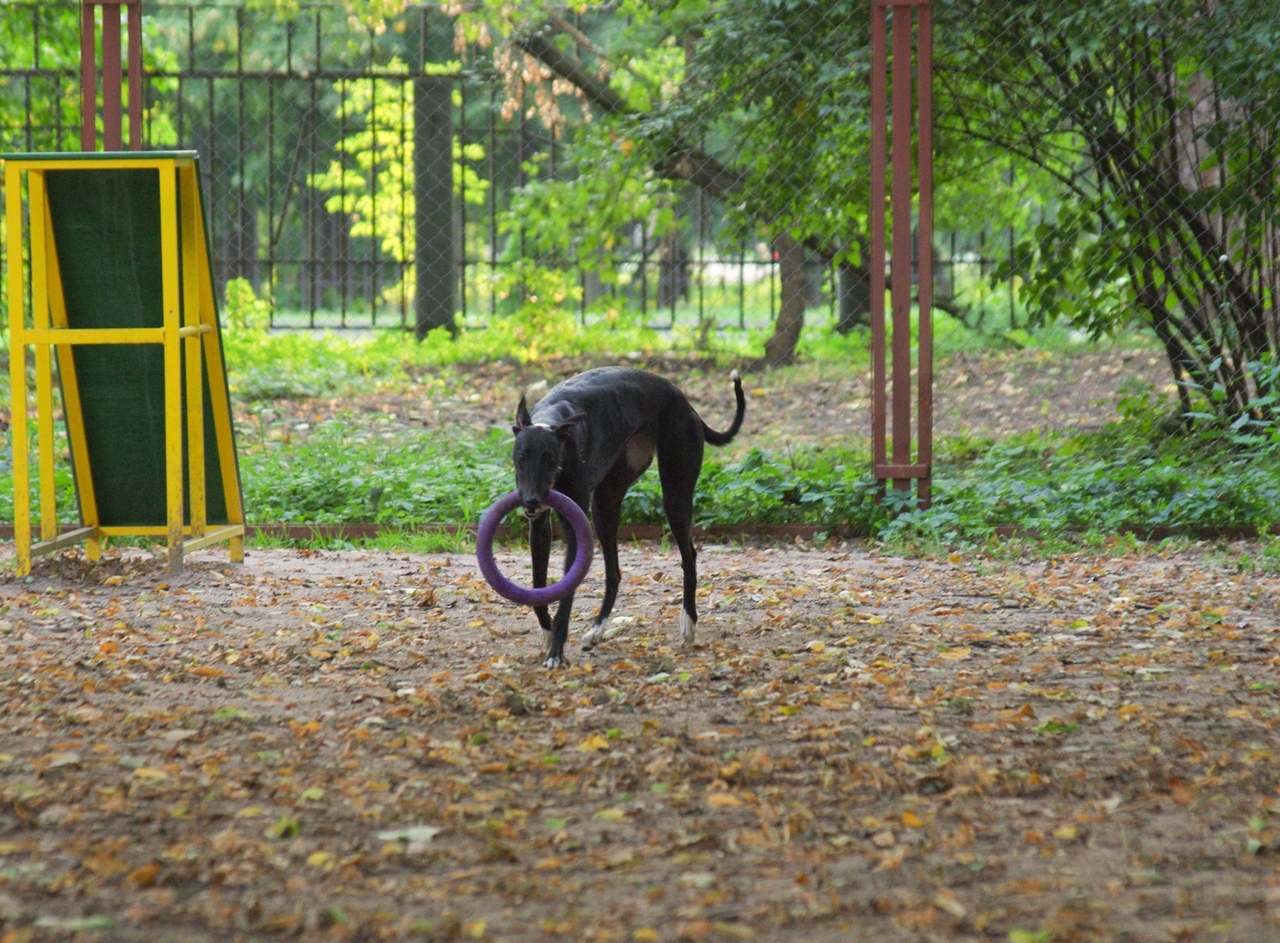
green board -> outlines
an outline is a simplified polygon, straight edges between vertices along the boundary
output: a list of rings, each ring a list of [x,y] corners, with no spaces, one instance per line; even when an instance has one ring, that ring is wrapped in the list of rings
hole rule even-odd
[[[160,194],[160,171],[151,169],[48,170],[45,179],[69,328],[159,328],[163,326]],[[160,344],[80,345],[73,350],[74,368],[80,394],[88,460],[101,526],[163,526],[166,522],[164,353]],[[206,365],[203,373],[207,519],[210,524],[229,523],[212,408],[212,394]]]

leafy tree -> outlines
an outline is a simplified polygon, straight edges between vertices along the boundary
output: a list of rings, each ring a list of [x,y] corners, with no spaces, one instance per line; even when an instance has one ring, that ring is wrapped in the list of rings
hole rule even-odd
[[[1215,3],[1208,0],[1113,0],[1105,4],[1063,0],[1049,6],[1030,0],[996,0],[978,5],[943,0],[939,6],[941,43],[939,120],[948,130],[990,145],[1040,168],[1058,182],[1058,207],[1020,253],[1030,260],[1030,298],[1045,317],[1062,315],[1097,336],[1120,329],[1136,314],[1160,339],[1181,392],[1183,414],[1192,413],[1191,390],[1202,390],[1213,415],[1237,427],[1275,415],[1275,362],[1280,344],[1280,246],[1275,221],[1280,207],[1276,155],[1280,110],[1280,69],[1273,51],[1280,42],[1280,8],[1266,0]]]
[[[401,264],[413,260],[415,247],[414,134],[414,112],[406,95],[378,95],[378,88],[386,83],[375,79],[347,80],[337,117],[354,130],[335,144],[336,155],[326,170],[308,177],[308,185],[327,194],[325,209],[351,219],[350,236],[380,239],[381,251]],[[484,205],[488,184],[469,164],[484,160],[484,146],[471,142],[464,147],[455,137],[453,144],[453,188],[471,204]],[[383,291],[390,300],[400,296],[406,286],[411,294],[415,273],[411,265],[407,270],[408,286],[393,285]],[[407,74],[408,69],[400,59],[393,59],[384,71]],[[460,93],[454,91],[454,103],[460,105]]]
[[[798,0],[769,15],[758,5],[688,3],[630,9],[629,36],[617,40],[613,56],[626,67],[612,71],[625,95],[623,105],[613,104],[603,89],[587,95],[616,117],[659,177],[690,182],[726,204],[740,239],[763,236],[772,243],[781,268],[781,308],[773,337],[766,343],[766,363],[783,363],[792,358],[804,322],[806,249],[830,260],[855,264],[861,261],[860,234],[866,218],[865,180],[857,181],[853,171],[861,143],[833,127],[853,96],[864,95],[843,65],[823,73],[822,63],[840,62],[850,48],[848,5]],[[566,54],[537,33],[515,39],[519,46],[563,77],[584,88],[579,69],[565,69]],[[573,39],[573,31],[553,17],[550,24]],[[596,47],[607,66],[610,54]]]
[[[523,55],[495,54],[497,64],[523,81],[539,76],[565,84],[591,103],[602,123],[630,150],[600,151],[590,163],[597,173],[612,155],[610,178],[629,173],[649,181],[647,195],[662,182],[686,182],[723,202],[739,238],[771,240],[782,271],[782,310],[766,350],[766,362],[781,363],[791,359],[803,325],[806,255],[839,263],[845,288],[854,287],[869,303],[868,212],[869,5],[863,0],[778,0],[749,4],[686,2],[577,7],[577,25],[568,21],[565,10],[538,2],[492,2],[460,13],[461,34],[480,43],[504,34]],[[939,224],[948,223],[947,207],[980,206],[995,227],[1024,213],[1022,194],[999,184],[1003,170],[966,135],[938,142],[939,161],[949,168],[942,192],[953,199],[940,204]],[[1046,177],[1025,172],[1022,181],[1042,185]],[[611,211],[620,212],[615,189],[609,190]]]

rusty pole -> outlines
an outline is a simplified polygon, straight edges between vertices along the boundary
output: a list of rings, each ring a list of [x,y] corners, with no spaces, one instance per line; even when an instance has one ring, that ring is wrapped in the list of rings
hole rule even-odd
[[[871,153],[872,434],[874,475],[899,490],[909,490],[914,479],[920,506],[927,507],[931,499],[932,431],[932,57],[930,0],[872,0]],[[916,137],[918,296],[917,397],[913,441],[911,328],[912,184],[912,131]],[[889,281],[892,328],[892,350],[887,352],[885,331],[886,169],[891,181],[892,248]],[[888,12],[892,9],[892,74],[889,61]],[[892,404],[888,400],[887,353],[891,353]],[[887,83],[892,78],[892,125],[889,129]],[[913,123],[913,63],[916,89]],[[891,438],[891,453],[887,455],[886,434]]]
[[[125,83],[125,65],[122,53],[121,18],[122,8],[127,9],[129,142],[130,150],[142,150],[142,65],[141,0],[82,0],[81,23],[81,83],[82,101],[81,146],[83,151],[94,151],[97,144],[96,122],[97,114],[97,44],[95,7],[103,8],[102,35],[101,39],[103,91],[102,99],[103,149],[109,151],[123,150],[123,91]]]

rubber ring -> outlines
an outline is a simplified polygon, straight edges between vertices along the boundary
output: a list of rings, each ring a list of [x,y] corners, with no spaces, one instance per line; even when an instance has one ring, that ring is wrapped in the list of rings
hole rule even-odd
[[[477,557],[480,570],[485,579],[498,594],[511,601],[530,606],[544,606],[568,596],[581,584],[589,569],[593,554],[594,535],[585,513],[570,497],[553,490],[548,493],[546,504],[566,517],[576,536],[577,550],[573,563],[560,581],[544,588],[528,588],[520,586],[508,579],[499,571],[493,555],[493,540],[498,526],[507,514],[522,503],[518,491],[511,492],[493,504],[482,517],[477,533]]]

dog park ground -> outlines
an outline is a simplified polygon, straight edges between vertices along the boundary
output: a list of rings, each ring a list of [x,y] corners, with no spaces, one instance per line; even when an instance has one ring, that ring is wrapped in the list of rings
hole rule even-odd
[[[147,552],[125,550],[90,569],[74,553],[40,562],[32,578],[0,583],[0,783],[0,940],[469,940],[1265,941],[1280,938],[1280,609],[1280,573],[1251,571],[1248,543],[1022,559],[893,559],[863,545],[703,545],[700,639],[692,652],[675,646],[678,557],[656,544],[626,546],[614,637],[585,658],[574,644],[602,590],[598,559],[583,588],[566,671],[535,667],[541,638],[532,615],[499,599],[480,581],[472,555],[252,550],[242,567],[209,550],[173,577]],[[528,579],[524,553],[499,554],[508,575]]]

